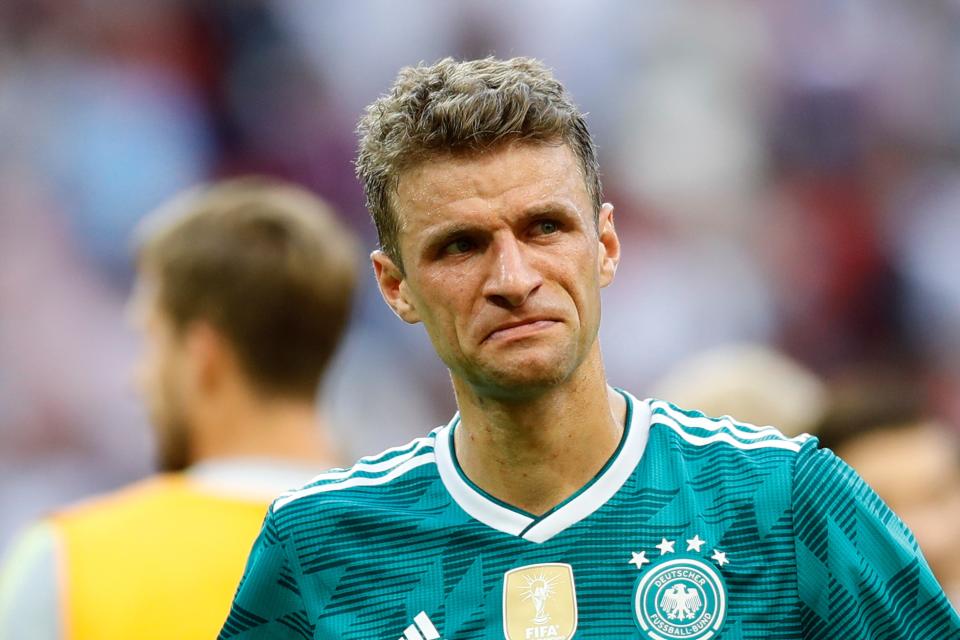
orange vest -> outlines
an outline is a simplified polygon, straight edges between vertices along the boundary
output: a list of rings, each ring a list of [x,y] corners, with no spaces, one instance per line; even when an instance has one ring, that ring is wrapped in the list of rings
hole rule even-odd
[[[145,480],[110,496],[80,505],[52,518],[61,543],[62,609],[67,640],[214,639],[226,618],[247,557],[267,509],[268,503],[221,497],[197,489],[183,476],[172,474]]]

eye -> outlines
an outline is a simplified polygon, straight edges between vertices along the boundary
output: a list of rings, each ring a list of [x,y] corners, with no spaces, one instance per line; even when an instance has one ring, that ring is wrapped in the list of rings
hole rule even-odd
[[[547,219],[538,221],[534,224],[533,229],[535,235],[550,235],[556,233],[560,230],[560,224],[556,221]]]
[[[466,253],[470,251],[475,247],[475,243],[471,240],[467,238],[459,238],[449,243],[442,248],[442,255],[457,255]]]

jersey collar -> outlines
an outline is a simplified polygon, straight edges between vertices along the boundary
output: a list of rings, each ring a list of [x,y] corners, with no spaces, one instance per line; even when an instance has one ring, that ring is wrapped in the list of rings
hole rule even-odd
[[[261,501],[271,501],[282,493],[303,485],[316,475],[316,467],[291,461],[266,457],[227,457],[206,460],[189,467],[184,474],[193,485],[203,490],[225,497]]]
[[[456,459],[452,436],[460,421],[459,413],[436,433],[436,462],[440,477],[453,500],[471,517],[496,530],[537,543],[544,542],[590,515],[606,503],[624,484],[640,461],[646,446],[650,425],[650,411],[647,403],[641,402],[625,391],[617,389],[628,403],[624,432],[619,447],[598,474],[575,494],[542,516],[535,516],[511,506],[486,493],[467,478]]]

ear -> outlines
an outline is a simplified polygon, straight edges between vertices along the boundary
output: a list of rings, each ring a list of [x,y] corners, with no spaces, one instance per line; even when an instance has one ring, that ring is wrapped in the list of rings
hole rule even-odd
[[[620,243],[615,229],[613,220],[614,208],[611,203],[603,203],[598,218],[598,235],[599,245],[598,264],[601,287],[605,287],[613,281],[620,258]]]
[[[376,250],[371,253],[371,261],[375,272],[375,276],[381,293],[386,303],[400,319],[408,323],[413,324],[420,322],[420,317],[413,303],[405,277],[395,263],[382,250]]]

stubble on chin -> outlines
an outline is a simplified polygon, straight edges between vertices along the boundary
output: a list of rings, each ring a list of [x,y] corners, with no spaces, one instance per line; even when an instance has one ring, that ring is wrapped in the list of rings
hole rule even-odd
[[[537,394],[561,384],[568,379],[576,368],[575,358],[573,354],[561,354],[553,353],[547,357],[515,358],[517,359],[503,358],[493,362],[484,363],[475,369],[473,375],[468,378],[472,386],[484,395],[506,399],[518,399]]]

